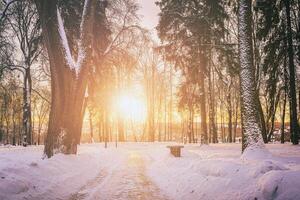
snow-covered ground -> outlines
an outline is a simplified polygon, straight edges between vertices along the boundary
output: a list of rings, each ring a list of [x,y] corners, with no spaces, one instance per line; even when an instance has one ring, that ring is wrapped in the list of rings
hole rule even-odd
[[[217,199],[300,199],[300,146],[273,144],[266,145],[269,151],[260,153],[254,152],[249,152],[241,157],[239,144],[219,144],[206,146],[192,145],[186,145],[183,150],[181,158],[174,158],[166,147],[168,143],[122,143],[116,149],[112,143],[107,150],[100,144],[81,145],[78,155],[65,155],[59,154],[50,159],[42,159],[42,146],[36,147],[0,147],[0,200],[31,199],[41,200],[46,199],[65,199],[70,200],[93,199],[149,199],[153,200],[174,199],[178,200]]]

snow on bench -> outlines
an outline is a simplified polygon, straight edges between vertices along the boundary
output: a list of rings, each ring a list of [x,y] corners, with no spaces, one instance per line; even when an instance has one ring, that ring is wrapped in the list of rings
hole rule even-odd
[[[184,146],[178,145],[171,145],[166,147],[169,148],[171,153],[174,157],[180,157],[181,155],[181,148],[184,148]]]

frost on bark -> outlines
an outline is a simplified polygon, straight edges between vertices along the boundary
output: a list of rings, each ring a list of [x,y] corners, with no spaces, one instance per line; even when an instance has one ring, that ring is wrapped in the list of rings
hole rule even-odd
[[[48,54],[51,73],[51,106],[47,136],[45,140],[45,147],[44,152],[49,158],[56,152],[61,152],[67,154],[75,154],[77,151],[77,146],[80,142],[85,96],[90,69],[93,65],[93,60],[101,60],[95,59],[96,53],[92,51],[97,45],[99,40],[105,39],[101,32],[104,28],[101,21],[105,21],[105,6],[102,1],[90,0],[85,0],[82,15],[80,27],[80,36],[77,47],[79,53],[75,56],[70,52],[70,48],[64,25],[63,19],[58,8],[58,0],[35,0],[38,9],[41,22],[44,41]],[[97,34],[97,40],[95,37]]]
[[[241,108],[243,127],[243,135],[242,152],[247,148],[260,148],[264,146],[261,134],[262,129],[261,127],[259,115],[259,110],[257,102],[259,97],[256,89],[255,78],[255,70],[253,60],[252,31],[252,23],[251,0],[239,0],[239,49],[240,66],[241,98]]]

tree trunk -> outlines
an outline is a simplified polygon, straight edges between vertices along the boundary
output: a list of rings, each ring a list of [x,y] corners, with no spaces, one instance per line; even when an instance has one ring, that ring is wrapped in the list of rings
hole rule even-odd
[[[41,136],[41,132],[42,126],[41,122],[39,122],[38,127],[38,133],[37,144],[40,145],[41,143],[41,139],[40,141]]]
[[[173,141],[173,126],[172,128],[173,122],[172,118],[173,114],[172,112],[173,110],[173,69],[171,64],[170,66],[170,96],[169,113],[169,141]]]
[[[125,134],[124,127],[124,123],[123,119],[119,116],[118,121],[118,141],[123,142],[125,141],[124,132]]]
[[[221,117],[220,115],[221,121],[220,127],[221,129],[221,133],[222,143],[223,143],[227,142],[225,141],[225,137],[224,122],[224,113],[222,109],[220,109],[221,111]]]
[[[259,113],[258,94],[256,89],[255,78],[255,67],[253,63],[253,59],[252,32],[252,0],[239,0],[239,24],[238,28],[239,36],[239,55],[241,68],[240,69],[241,95],[241,109],[243,125],[243,135],[242,152],[247,148],[259,148],[263,147],[263,143],[261,135],[262,131]]]
[[[103,119],[102,121],[102,115],[101,113],[101,117],[98,118],[98,134],[99,142],[102,142],[102,123]]]
[[[23,126],[25,143],[29,145],[31,145],[32,139],[32,132],[31,109],[31,97],[32,83],[30,71],[30,67],[28,65],[25,70],[24,77],[23,99]]]
[[[167,138],[167,88],[164,93],[164,142],[166,142]],[[165,81],[166,79],[166,64],[164,64],[164,68],[163,75]]]
[[[258,98],[258,108],[261,126],[262,131],[261,133],[264,143],[268,143],[267,131],[266,127],[266,123],[265,119],[264,114],[260,100]]]
[[[232,133],[232,109],[231,96],[230,91],[229,89],[227,96],[228,116],[228,142],[231,143],[232,143],[232,136],[233,138]]]
[[[236,140],[237,133],[238,119],[238,111],[239,105],[237,95],[235,90],[235,105],[236,103],[235,110],[235,117],[234,126],[233,141],[235,144]]]
[[[188,143],[192,143],[192,110],[193,109],[189,108],[189,112],[188,123],[188,131],[187,129],[188,133]]]
[[[161,92],[160,90],[159,98],[158,113],[158,117],[157,121],[158,123],[158,141],[161,142],[161,131],[162,115],[162,97],[163,99],[162,90]],[[161,90],[161,88],[159,89]]]
[[[95,6],[98,1],[92,0],[86,0],[86,13],[83,17],[82,25],[81,42],[82,48],[84,48],[85,55],[80,67],[80,70],[77,75],[74,69],[73,71],[66,61],[64,49],[61,42],[58,23],[57,0],[36,0],[35,3],[36,3],[41,21],[44,41],[48,53],[51,75],[51,90],[52,94],[51,101],[51,107],[49,120],[48,131],[45,141],[45,153],[49,158],[57,151],[58,151],[68,154],[77,152],[77,145],[80,141],[83,116],[83,109],[84,99],[87,83],[88,72],[92,53],[91,54],[92,40],[93,20],[95,13]]]
[[[199,75],[200,83],[201,99],[200,103],[201,117],[201,132],[202,130],[201,139],[201,143],[204,144],[208,144],[207,124],[206,115],[206,97],[205,92],[204,79],[205,77],[204,72],[200,72],[200,77]]]
[[[13,139],[12,143],[15,147],[16,145],[16,126],[15,117],[13,114],[13,120],[12,118],[13,124]]]
[[[150,77],[147,73],[147,78],[146,82],[147,86],[146,85],[147,91],[147,108],[148,106],[147,113],[147,141],[150,142],[154,142],[155,136],[154,131],[154,96],[153,98],[154,92],[154,66],[151,67],[151,72]]]
[[[9,120],[9,116],[6,116],[6,143],[4,144],[10,144],[9,129],[10,121]]]
[[[290,118],[291,118],[290,126],[292,143],[295,145],[299,144],[298,133],[297,109],[296,91],[295,76],[294,56],[292,32],[291,24],[290,5],[290,1],[288,0],[284,0],[285,8],[286,12],[287,26],[287,35],[288,51],[289,71],[289,88],[290,94],[289,96],[291,104],[290,106],[291,108]]]
[[[125,141],[124,134],[124,120],[122,116],[121,115],[120,111],[118,111],[117,116],[118,114],[117,119],[118,135],[118,141],[123,142]],[[121,69],[117,69],[117,81],[118,81],[117,83],[118,91],[122,91],[123,90],[123,86],[121,78]]]
[[[94,143],[94,135],[93,120],[93,114],[90,108],[89,111],[89,118],[90,132],[91,141],[89,142]]]
[[[285,118],[286,106],[287,92],[285,89],[284,93],[283,106],[281,118],[281,129],[280,127],[281,135],[281,143],[283,144],[285,141]]]
[[[191,128],[192,132],[191,130],[192,136],[192,142],[195,143],[195,137],[194,124],[194,112],[192,109],[192,130]]]
[[[22,130],[23,132],[22,127],[22,116],[21,112],[18,116],[18,125],[19,123],[18,130],[19,128],[18,133],[18,144],[21,145],[22,145],[22,134],[23,134]]]
[[[3,125],[4,117],[4,112],[1,112],[0,115],[0,142],[2,142],[4,133],[4,123]],[[3,107],[1,107],[1,110],[3,110]]]
[[[213,143],[217,143],[217,130],[215,122],[215,116],[216,114],[215,109],[215,105],[214,90],[211,78],[212,74],[211,65],[209,67],[209,78],[208,82],[209,86],[209,101],[210,99],[209,108],[209,127],[210,137],[209,141],[211,141]]]
[[[110,138],[108,138],[109,134],[109,118],[107,109],[105,109],[104,116],[104,122],[105,120],[104,124],[105,128],[104,126],[104,136],[105,148],[107,148],[108,139]]]
[[[271,136],[273,135],[274,129],[275,117],[277,109],[278,104],[280,99],[281,93],[281,88],[278,92],[278,93],[275,98],[274,106],[271,107],[273,107],[271,113],[272,111],[271,116],[271,125],[268,136],[268,141],[271,141]]]

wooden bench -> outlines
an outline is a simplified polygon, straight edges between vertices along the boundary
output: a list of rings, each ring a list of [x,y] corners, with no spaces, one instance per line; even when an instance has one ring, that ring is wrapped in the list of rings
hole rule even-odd
[[[181,148],[184,148],[184,146],[178,145],[170,145],[172,146],[167,146],[168,149],[169,147],[171,154],[175,157],[180,157],[181,155]]]

